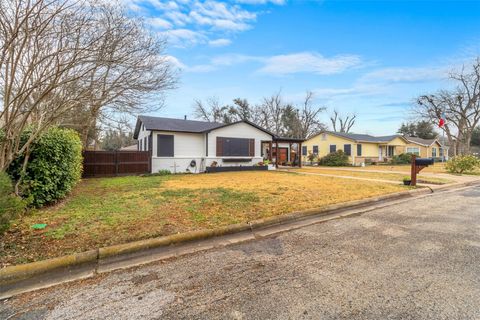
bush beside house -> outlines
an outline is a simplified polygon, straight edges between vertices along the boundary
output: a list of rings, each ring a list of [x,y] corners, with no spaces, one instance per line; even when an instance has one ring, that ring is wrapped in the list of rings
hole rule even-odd
[[[404,164],[409,164],[411,163],[412,155],[411,153],[403,153],[399,155],[394,155],[391,160],[390,163],[395,165]]]
[[[336,152],[333,152],[321,158],[320,158],[318,163],[319,165],[328,166],[348,166],[349,164],[349,159],[347,155],[341,150],[337,150]]]
[[[25,173],[22,174],[22,169],[24,158],[23,156],[16,159],[9,168],[8,172],[13,179],[17,181],[21,179],[19,187],[20,193],[23,197],[27,199],[32,206],[39,207],[56,201],[65,197],[72,189],[81,178],[82,168],[82,143],[77,133],[73,130],[54,127],[43,134],[32,146]],[[24,138],[28,138],[28,133],[26,133]]]
[[[471,172],[477,170],[480,166],[480,160],[474,156],[472,155],[465,155],[461,156],[457,156],[451,159],[446,163],[446,167],[445,167],[448,172],[453,173],[461,174],[465,172]]]

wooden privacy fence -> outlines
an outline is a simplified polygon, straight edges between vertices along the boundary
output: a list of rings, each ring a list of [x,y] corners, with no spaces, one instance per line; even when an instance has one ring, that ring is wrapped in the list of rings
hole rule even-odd
[[[150,173],[151,169],[151,155],[149,151],[83,151],[83,177],[106,176],[129,175],[146,173]]]

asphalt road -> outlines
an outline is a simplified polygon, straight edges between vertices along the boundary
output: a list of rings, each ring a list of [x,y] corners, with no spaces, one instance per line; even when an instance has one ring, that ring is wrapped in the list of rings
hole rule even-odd
[[[133,269],[111,273],[100,277],[23,295],[0,303],[0,319],[296,319],[480,319],[480,187],[449,193],[443,193],[351,217],[310,226],[269,238],[194,254]]]

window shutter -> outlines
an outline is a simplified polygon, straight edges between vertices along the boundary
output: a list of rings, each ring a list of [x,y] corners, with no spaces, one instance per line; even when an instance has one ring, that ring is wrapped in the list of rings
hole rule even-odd
[[[217,137],[216,140],[216,156],[219,157],[223,156],[223,138],[221,137]]]
[[[249,156],[254,157],[255,155],[255,139],[249,139]]]
[[[174,136],[172,135],[166,135],[158,134],[157,137],[157,156],[160,157],[174,157]]]

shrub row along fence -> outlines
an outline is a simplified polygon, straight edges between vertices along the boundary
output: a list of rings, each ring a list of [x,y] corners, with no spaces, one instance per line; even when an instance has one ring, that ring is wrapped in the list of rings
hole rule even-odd
[[[83,151],[83,177],[107,176],[130,175],[135,174],[150,173],[151,169],[151,156],[149,151]]]

